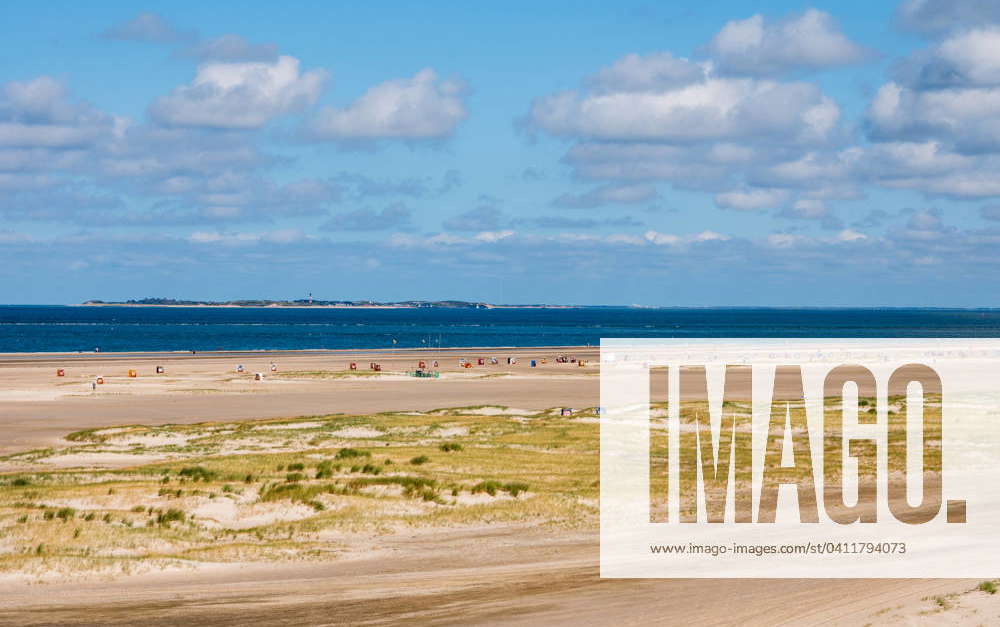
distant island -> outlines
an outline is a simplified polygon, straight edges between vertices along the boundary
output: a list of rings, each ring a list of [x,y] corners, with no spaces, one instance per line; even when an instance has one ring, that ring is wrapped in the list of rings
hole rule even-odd
[[[391,302],[305,299],[289,300],[241,300],[219,301],[186,300],[167,298],[143,298],[123,301],[87,300],[81,304],[85,306],[147,306],[170,307],[227,307],[324,308],[434,308],[467,309],[520,308],[567,308],[566,306],[537,304],[503,305],[455,300],[429,301],[416,300]]]

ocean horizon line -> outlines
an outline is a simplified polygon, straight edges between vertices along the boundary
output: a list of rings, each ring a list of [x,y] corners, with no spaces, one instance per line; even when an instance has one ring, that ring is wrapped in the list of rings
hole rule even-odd
[[[921,311],[1000,311],[1000,305],[937,305],[933,306],[923,305],[741,305],[655,305],[633,304],[570,304],[553,303],[539,304],[509,304],[487,303],[483,301],[464,301],[471,303],[480,302],[489,306],[478,310],[501,309],[607,309],[684,311],[689,310],[738,310],[751,311],[755,310],[814,311],[873,311],[896,310]],[[438,307],[388,304],[380,305],[248,305],[213,304],[132,304],[111,302],[99,304],[89,303],[0,303],[0,307],[61,307],[72,308],[81,307],[120,308],[223,309],[256,309],[273,310],[296,309],[316,310],[413,309],[456,309],[477,310],[473,307]]]

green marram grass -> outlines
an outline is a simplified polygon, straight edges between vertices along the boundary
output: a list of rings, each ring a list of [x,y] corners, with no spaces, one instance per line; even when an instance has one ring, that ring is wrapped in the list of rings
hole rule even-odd
[[[517,524],[589,529],[597,525],[598,429],[593,410],[562,418],[555,409],[526,415],[471,413],[475,408],[454,408],[428,413],[337,414],[286,419],[157,426],[132,425],[79,431],[68,436],[69,447],[25,452],[0,458],[0,462],[19,471],[0,474],[0,572],[72,575],[99,572],[136,572],[161,566],[214,562],[334,559],[348,549],[353,538],[424,528]],[[54,469],[44,461],[56,457],[80,460],[79,466]],[[93,459],[118,460],[113,469],[94,469]]]

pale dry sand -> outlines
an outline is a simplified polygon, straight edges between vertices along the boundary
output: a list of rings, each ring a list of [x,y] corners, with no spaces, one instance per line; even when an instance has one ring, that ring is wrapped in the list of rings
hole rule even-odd
[[[77,429],[128,424],[161,424],[348,413],[415,410],[424,411],[454,406],[500,405],[537,410],[555,406],[596,406],[598,402],[597,348],[585,349],[500,349],[455,351],[333,352],[133,355],[85,354],[18,356],[0,354],[0,426],[6,435],[0,442],[0,454],[63,444],[62,436]],[[396,375],[416,369],[421,359],[429,365],[438,359],[441,379],[418,379]],[[338,378],[288,373],[346,372],[352,360],[358,364],[358,376]],[[497,357],[501,364],[460,368],[457,360]],[[588,360],[587,367],[552,363],[559,353]],[[374,360],[382,365],[383,376],[369,376],[368,364]],[[549,363],[530,369],[529,359],[546,357]],[[98,375],[106,381],[93,392],[91,382]],[[265,381],[253,381],[253,372],[265,372]],[[520,359],[516,366],[506,365],[508,355]],[[274,377],[268,369],[273,361],[280,368]],[[157,364],[165,367],[165,375],[155,375]],[[245,374],[235,373],[237,364],[244,364]],[[65,368],[65,377],[56,377],[56,368]],[[134,368],[139,376],[131,380],[126,374]]]
[[[979,582],[955,580],[600,580],[596,530],[585,533],[498,526],[477,529],[407,532],[379,539],[378,549],[333,562],[200,567],[98,581],[32,584],[18,578],[1,581],[0,620],[3,624],[247,624],[563,624],[590,625],[703,624],[996,624],[1000,611],[998,598],[969,591]],[[428,351],[424,352],[119,355],[0,356],[0,452],[8,453],[65,443],[62,437],[73,430],[129,424],[158,424],[386,411],[425,411],[462,406],[516,407],[521,411],[598,405],[597,349],[568,349]],[[342,372],[352,360],[365,372],[369,361],[379,361],[386,373],[412,370],[420,360],[439,360],[443,378],[285,376],[289,372]],[[459,368],[457,358],[500,358],[500,365]],[[587,367],[553,362],[562,352],[590,361]],[[241,362],[248,373],[265,372],[269,376],[261,383],[234,372]],[[237,515],[232,508],[205,513],[230,524]],[[928,598],[958,593],[947,610]],[[108,382],[93,393],[89,381],[102,374]],[[531,370],[527,360],[544,358],[549,362]],[[270,377],[269,363],[277,362],[280,376]],[[506,366],[507,356],[518,356],[519,365]],[[155,365],[164,365],[167,374],[155,375]],[[129,368],[139,371],[136,380],[126,377]],[[253,514],[266,518],[276,513],[262,510]],[[58,367],[66,368],[66,377],[54,376]]]
[[[60,624],[203,624],[361,625],[398,624],[648,625],[653,624],[756,625],[952,624],[949,613],[936,613],[926,597],[968,591],[970,584],[960,580],[602,580],[597,577],[596,534],[559,533],[500,526],[477,530],[399,534],[381,542],[381,550],[358,558],[317,564],[248,564],[240,568],[210,568],[145,574],[109,582],[59,583],[33,586],[7,585],[0,620],[23,625]],[[972,615],[977,619],[966,624],[989,624],[997,619],[996,602]]]

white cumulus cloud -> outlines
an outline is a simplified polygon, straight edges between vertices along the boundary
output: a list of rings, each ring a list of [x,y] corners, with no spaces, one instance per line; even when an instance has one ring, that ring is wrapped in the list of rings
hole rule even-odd
[[[777,135],[792,141],[821,141],[829,136],[839,120],[839,107],[831,100],[825,97],[817,86],[803,82],[785,83],[767,80],[723,78],[706,76],[702,81],[656,91],[580,93],[571,91],[557,93],[534,101],[529,117],[536,126],[556,135],[577,135],[606,140],[655,140],[681,142],[704,140],[730,140],[765,135]]]
[[[967,198],[982,198],[1000,195],[1000,185],[995,174],[1000,163],[1000,64],[995,51],[1000,48],[1000,27],[988,24],[988,16],[984,16],[982,25],[944,32],[936,43],[910,56],[898,69],[894,78],[880,87],[869,105],[866,118],[869,136],[874,142],[866,151],[865,170],[872,180],[887,187],[916,190],[931,194]],[[933,3],[908,3],[901,11],[938,11],[941,7]],[[970,4],[961,5],[970,10]]]
[[[244,62],[238,63],[212,62],[201,64],[191,84],[179,87],[155,102],[150,109],[153,117],[163,123],[180,126],[199,126],[229,128],[259,128],[275,117],[305,108],[316,101],[328,77],[322,68],[300,73],[299,60],[289,56],[281,56],[272,62]]]
[[[463,97],[465,89],[462,83],[456,80],[442,80],[432,69],[423,69],[410,78],[390,80],[371,88],[353,103],[344,108],[325,107],[306,125],[305,134],[313,139],[355,141],[391,139],[416,140],[440,139],[450,136],[467,114]]]
[[[84,103],[72,102],[63,84],[50,77],[42,76],[25,82],[10,82],[0,86],[0,147],[37,148],[80,148],[92,144],[100,138],[111,136],[123,122]]]
[[[819,69],[861,62],[871,55],[865,48],[853,42],[842,32],[829,14],[811,8],[800,15],[768,23],[760,13],[747,19],[728,22],[706,47],[723,72],[752,75],[770,75],[798,69]]]

